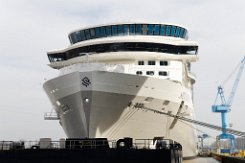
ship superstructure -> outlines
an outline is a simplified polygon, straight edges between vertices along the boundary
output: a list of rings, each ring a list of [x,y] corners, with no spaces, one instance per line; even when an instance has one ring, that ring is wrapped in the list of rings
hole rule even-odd
[[[191,72],[191,62],[195,62],[198,59],[197,54],[198,46],[196,42],[188,41],[188,32],[186,28],[178,25],[158,23],[120,23],[116,24],[110,24],[79,29],[74,31],[69,34],[71,45],[65,49],[48,52],[48,57],[50,61],[49,66],[60,71],[59,76],[46,82],[44,88],[56,112],[60,119],[60,124],[69,138],[84,138],[105,137],[112,140],[125,137],[140,138],[152,138],[156,136],[161,136],[165,138],[170,138],[181,143],[183,147],[184,157],[188,157],[195,156],[197,152],[196,145],[196,131],[192,125],[179,121],[178,119],[148,112],[145,108],[153,109],[173,114],[190,118],[194,118],[193,97],[192,92],[195,81],[195,76]]]

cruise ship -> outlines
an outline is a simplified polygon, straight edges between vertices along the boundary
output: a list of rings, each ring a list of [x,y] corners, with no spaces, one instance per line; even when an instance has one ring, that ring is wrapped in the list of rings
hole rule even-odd
[[[165,23],[137,23],[121,23],[107,24],[78,29],[73,31],[69,35],[70,45],[64,49],[51,51],[47,53],[50,62],[49,66],[60,71],[59,76],[45,82],[43,86],[59,119],[59,122],[68,138],[107,138],[110,140],[116,140],[126,137],[145,139],[152,139],[157,136],[175,140],[183,145],[183,157],[192,157],[197,155],[196,133],[195,126],[178,120],[179,115],[191,119],[195,119],[195,111],[193,105],[193,85],[196,79],[194,74],[191,71],[191,63],[197,61],[198,44],[193,41],[188,41],[188,30],[184,27],[180,25]],[[152,112],[154,110],[177,115],[175,118]]]

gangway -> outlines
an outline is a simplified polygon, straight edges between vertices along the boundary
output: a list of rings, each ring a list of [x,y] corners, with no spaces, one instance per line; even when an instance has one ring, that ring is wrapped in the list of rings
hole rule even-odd
[[[170,112],[166,113],[167,112],[160,111],[156,109],[146,108],[148,107],[143,106],[139,108],[132,107],[134,108],[131,109],[139,109],[143,111],[148,111],[158,114],[166,115],[167,116],[172,117],[180,121],[188,122],[193,124],[197,125],[211,129],[219,131],[222,131],[222,127],[217,125],[212,124],[200,121],[198,121],[193,119],[187,118],[183,116],[171,114]],[[237,135],[235,136],[245,137],[245,132],[240,131],[228,128],[226,128],[226,132],[230,134]]]

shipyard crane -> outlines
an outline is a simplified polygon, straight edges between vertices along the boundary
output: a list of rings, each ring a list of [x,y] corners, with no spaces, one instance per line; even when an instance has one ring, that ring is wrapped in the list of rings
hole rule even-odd
[[[221,113],[222,128],[222,132],[218,137],[219,140],[224,139],[229,139],[231,143],[231,148],[234,149],[235,147],[235,139],[234,135],[227,133],[227,129],[226,114],[231,111],[231,108],[234,97],[240,80],[244,67],[245,63],[245,55],[241,62],[239,67],[239,71],[238,72],[232,88],[227,101],[226,100],[224,94],[224,90],[222,86],[218,86],[218,90],[214,105],[212,105],[212,111],[217,113]],[[221,104],[217,105],[216,103],[219,96],[221,100]],[[225,153],[228,152],[227,150],[223,149]]]

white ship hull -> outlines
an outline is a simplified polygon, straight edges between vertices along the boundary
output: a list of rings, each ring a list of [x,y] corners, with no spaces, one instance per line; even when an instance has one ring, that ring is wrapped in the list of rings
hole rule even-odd
[[[173,114],[177,114],[180,105],[183,100],[184,105],[181,111],[188,118],[193,118],[194,114],[192,99],[191,90],[186,88],[179,82],[151,77],[111,72],[103,71],[91,71],[89,72],[74,72],[48,81],[44,84],[44,88],[56,111],[60,118],[60,123],[66,134],[69,138],[76,138],[87,137],[91,138],[98,137],[106,137],[111,140],[119,139],[124,137],[141,138],[151,139],[156,136],[163,136],[174,140],[182,144],[184,157],[189,157],[196,156],[197,152],[196,145],[196,135],[195,130],[192,125],[179,121],[176,124],[172,123],[174,119],[170,117],[147,111],[143,108],[148,108],[158,110],[164,112],[170,112]]]

